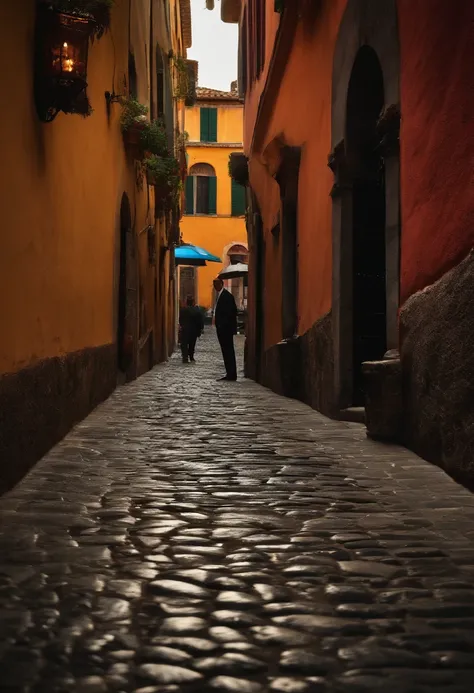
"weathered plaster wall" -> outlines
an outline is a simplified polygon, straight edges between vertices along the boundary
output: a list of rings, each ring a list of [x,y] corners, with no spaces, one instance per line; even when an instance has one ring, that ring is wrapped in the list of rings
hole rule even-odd
[[[250,163],[250,180],[259,202],[267,235],[276,222],[280,206],[278,188],[263,165],[265,147],[275,138],[282,135],[287,145],[302,147],[299,185],[298,220],[299,263],[298,306],[298,333],[302,334],[331,309],[332,259],[331,202],[329,194],[333,182],[332,175],[327,166],[327,157],[331,149],[331,90],[333,54],[339,26],[346,0],[322,3],[320,12],[309,30],[307,24],[299,22],[290,57],[277,94],[272,116],[267,127],[267,134],[261,153],[255,154]],[[266,320],[265,324],[266,346],[270,346],[281,338],[280,316],[281,304],[280,267],[277,250],[270,250],[272,243],[269,239],[267,257]],[[253,112],[246,112],[246,129]],[[255,86],[254,93],[258,93],[259,85]]]
[[[120,200],[123,190],[132,188],[133,181],[128,174],[118,121],[120,108],[114,107],[110,122],[106,113],[104,92],[111,89],[114,66],[114,49],[109,35],[91,45],[89,59],[89,97],[95,112],[89,119],[60,114],[52,124],[41,124],[37,117],[33,100],[33,71],[34,1],[25,1],[17,3],[2,3],[0,10],[1,41],[0,56],[4,66],[15,56],[15,70],[3,70],[1,78],[2,92],[8,94],[11,107],[2,111],[0,187],[2,203],[2,245],[0,281],[0,312],[2,327],[2,347],[0,353],[0,372],[12,372],[47,357],[60,355],[87,347],[109,343],[114,340],[113,317],[114,256]],[[114,14],[112,30],[116,44],[117,74],[123,75],[127,68],[128,40],[128,4],[120,0]]]
[[[402,254],[401,295],[402,303],[414,292],[430,284],[463,258],[474,244],[474,196],[473,191],[474,133],[474,3],[470,0],[429,0],[398,0],[402,62],[401,79],[402,104],[401,162],[402,202]]]
[[[90,118],[60,114],[52,124],[40,123],[33,100],[33,68],[35,0],[0,4],[0,58],[3,65],[15,65],[14,69],[4,69],[0,77],[1,92],[8,95],[8,107],[2,110],[0,136],[2,163],[0,170],[0,201],[2,216],[2,252],[0,258],[0,322],[2,329],[0,360],[0,491],[14,483],[42,454],[112,391],[116,384],[120,203],[125,192],[130,200],[132,229],[138,234],[149,224],[155,224],[153,189],[137,183],[134,163],[126,158],[120,127],[120,106],[113,103],[108,116],[104,91],[123,92],[127,85],[129,42],[136,59],[139,99],[148,104],[150,95],[150,0],[136,0],[129,18],[129,0],[115,0],[110,32],[90,46],[88,70],[88,95],[94,111]],[[155,320],[149,298],[153,293],[153,271],[142,261],[149,256],[142,237],[137,241],[144,278],[142,295],[146,304],[146,325]],[[171,302],[169,293],[162,298],[163,306]]]

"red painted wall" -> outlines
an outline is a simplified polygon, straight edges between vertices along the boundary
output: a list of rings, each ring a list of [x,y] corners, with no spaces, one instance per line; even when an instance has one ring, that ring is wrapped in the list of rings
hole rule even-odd
[[[462,259],[474,244],[474,2],[469,0],[399,0],[399,21],[401,52],[401,95],[403,119],[401,137],[402,243],[401,298],[403,302],[414,292],[430,284]]]
[[[401,301],[433,282],[464,257],[474,243],[474,0],[398,0],[399,19],[402,122],[401,139],[401,206],[402,210]],[[250,180],[262,212],[266,243],[265,348],[281,340],[281,257],[278,244],[270,233],[279,212],[278,188],[264,165],[262,154],[273,138],[283,135],[287,144],[302,147],[299,193],[299,272],[298,330],[301,335],[332,308],[332,204],[329,193],[334,178],[327,167],[327,156],[331,148],[331,89],[334,49],[347,0],[322,0],[318,20],[309,32],[303,22],[299,23],[290,56],[274,99],[273,111],[265,126],[265,140],[259,152],[250,152],[252,134],[278,26],[279,16],[273,12],[273,0],[267,0],[267,46],[266,67],[262,77],[247,94],[245,116],[245,148],[250,157]]]

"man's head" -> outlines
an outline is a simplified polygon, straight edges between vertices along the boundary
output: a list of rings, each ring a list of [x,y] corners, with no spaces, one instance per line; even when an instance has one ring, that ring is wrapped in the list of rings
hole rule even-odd
[[[194,306],[194,298],[191,296],[187,296],[186,303],[187,306],[190,307]]]
[[[224,285],[222,279],[218,278],[214,279],[213,284],[214,288],[218,294],[221,290],[222,290]]]

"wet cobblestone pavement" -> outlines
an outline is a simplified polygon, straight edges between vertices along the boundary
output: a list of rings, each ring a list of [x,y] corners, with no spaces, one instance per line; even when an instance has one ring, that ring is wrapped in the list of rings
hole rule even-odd
[[[16,693],[103,692],[166,693],[418,693],[466,693],[474,688],[474,497],[435,468],[405,450],[368,441],[361,426],[330,421],[300,403],[280,398],[248,381],[215,383],[222,366],[211,334],[199,346],[196,365],[183,366],[177,358],[117,392],[50,453],[14,491],[0,499],[0,691]]]

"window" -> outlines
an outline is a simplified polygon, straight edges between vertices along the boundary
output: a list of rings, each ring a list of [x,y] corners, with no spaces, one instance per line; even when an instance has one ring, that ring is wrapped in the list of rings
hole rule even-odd
[[[217,108],[200,108],[200,140],[203,142],[217,142]]]
[[[248,85],[248,38],[247,15],[247,9],[245,9],[242,22],[240,26],[239,45],[239,60],[238,64],[239,76],[239,97],[244,98],[246,94]]]
[[[264,66],[265,58],[265,33],[266,29],[265,24],[265,4],[264,0],[256,0],[256,75],[257,79],[260,76]]]
[[[157,46],[156,54],[157,74],[157,108],[158,118],[164,118],[165,114],[165,71],[163,54],[159,46]]]
[[[261,76],[265,62],[266,40],[266,4],[264,0],[250,0],[244,13],[241,26],[240,45],[240,70],[241,90],[244,94],[249,86]]]
[[[238,309],[246,309],[247,305],[247,281],[246,277],[229,280],[229,289],[234,296]],[[226,253],[230,264],[234,265],[239,263],[248,264],[248,250],[244,245],[238,244],[233,244]]]
[[[232,179],[231,184],[231,216],[241,216],[245,215],[246,210],[245,187],[241,185]]]
[[[131,99],[138,99],[138,84],[136,67],[135,60],[133,53],[129,53],[128,66],[129,95]]]
[[[191,167],[186,182],[185,199],[186,197],[185,213],[189,215],[199,214],[210,215],[215,215],[217,212],[217,180],[214,168],[207,164],[197,164]]]

